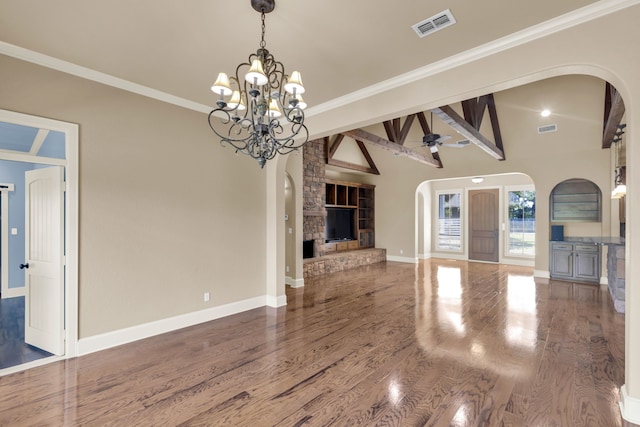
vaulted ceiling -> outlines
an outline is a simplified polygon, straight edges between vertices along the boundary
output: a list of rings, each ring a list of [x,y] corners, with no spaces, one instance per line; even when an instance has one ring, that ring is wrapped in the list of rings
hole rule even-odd
[[[249,0],[192,0],[185,2],[154,0],[91,2],[80,0],[41,2],[18,0],[4,0],[0,5],[0,53],[20,58],[63,71],[171,102],[207,113],[216,98],[208,89],[219,71],[233,72],[235,67],[259,47],[260,17],[252,8]],[[301,69],[306,89],[307,115],[312,116],[318,110],[330,108],[333,102],[358,92],[376,90],[385,82],[467,52],[508,38],[541,25],[597,7],[604,3],[593,0],[541,0],[536,2],[439,0],[430,1],[374,2],[363,0],[308,2],[293,0],[277,0],[275,10],[266,17],[266,47],[290,70]],[[451,11],[456,23],[421,39],[411,26],[446,10]],[[473,129],[486,100],[468,100],[462,115]],[[500,159],[502,148],[494,133],[487,142],[478,137],[480,147]],[[441,119],[447,116],[460,127],[460,121],[451,118],[455,111],[442,108],[434,113]],[[397,126],[393,121],[407,118],[387,117],[391,133]],[[614,114],[621,113],[613,98]],[[392,141],[391,134],[387,132],[385,140]],[[498,126],[509,126],[501,121]]]

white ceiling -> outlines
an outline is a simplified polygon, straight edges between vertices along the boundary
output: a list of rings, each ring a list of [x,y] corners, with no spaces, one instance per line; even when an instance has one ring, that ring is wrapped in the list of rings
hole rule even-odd
[[[237,64],[244,61],[258,47],[260,35],[260,15],[251,8],[249,0],[150,0],[93,2],[84,0],[39,1],[33,0],[3,0],[0,5],[0,52],[6,52],[16,47],[55,58],[200,104],[213,105],[214,97],[209,88],[219,71],[233,72]],[[331,100],[531,27],[597,2],[592,0],[540,0],[533,2],[494,0],[475,2],[459,0],[406,1],[334,0],[317,1],[277,0],[275,11],[267,16],[266,40],[268,49],[290,70],[301,69],[306,87],[305,99],[311,107]],[[458,23],[421,39],[412,30],[411,25],[449,8]]]

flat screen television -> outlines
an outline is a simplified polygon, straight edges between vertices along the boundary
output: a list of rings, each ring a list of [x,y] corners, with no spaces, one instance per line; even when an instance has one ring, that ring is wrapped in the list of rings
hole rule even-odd
[[[355,209],[351,208],[326,208],[327,212],[326,223],[326,241],[341,240],[352,240],[356,238],[355,227]]]

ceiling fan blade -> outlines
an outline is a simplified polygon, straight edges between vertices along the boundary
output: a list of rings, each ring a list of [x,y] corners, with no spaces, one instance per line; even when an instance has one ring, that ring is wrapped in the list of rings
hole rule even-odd
[[[438,137],[436,141],[438,144],[442,144],[443,142],[448,140],[451,139],[451,136],[447,135],[442,135]]]
[[[463,148],[468,146],[469,144],[470,146],[470,141],[467,139],[463,140],[460,140],[454,143],[447,143],[441,144],[441,145],[449,147],[458,148]]]

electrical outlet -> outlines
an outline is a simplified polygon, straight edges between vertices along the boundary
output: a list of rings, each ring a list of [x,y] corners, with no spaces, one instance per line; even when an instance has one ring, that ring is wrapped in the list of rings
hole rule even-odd
[[[290,270],[289,266],[286,266],[286,271],[288,274]]]
[[[210,299],[210,294],[209,292],[205,292],[204,295],[204,302],[208,302]]]
[[[401,248],[400,253],[401,256],[403,254],[403,250]]]

